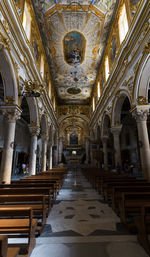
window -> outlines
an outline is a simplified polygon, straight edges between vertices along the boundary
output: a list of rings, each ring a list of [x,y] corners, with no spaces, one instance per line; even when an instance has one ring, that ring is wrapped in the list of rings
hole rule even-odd
[[[127,17],[125,3],[122,8],[121,13],[119,19],[119,30],[120,42],[121,44],[124,39],[128,31],[128,22]]]
[[[51,82],[49,82],[49,96],[51,99]]]
[[[109,76],[109,64],[108,55],[105,60],[105,72],[106,82]]]
[[[30,40],[31,25],[31,17],[30,12],[28,8],[26,1],[24,6],[23,21],[23,26],[27,36],[28,40]]]
[[[54,104],[53,102],[54,112],[56,108],[55,96],[54,99]]]
[[[99,99],[101,95],[100,90],[100,82],[98,82],[97,89],[98,99]]]
[[[40,72],[43,79],[44,77],[44,56],[42,54],[41,57],[40,68]]]
[[[95,98],[93,96],[93,113],[95,110]]]

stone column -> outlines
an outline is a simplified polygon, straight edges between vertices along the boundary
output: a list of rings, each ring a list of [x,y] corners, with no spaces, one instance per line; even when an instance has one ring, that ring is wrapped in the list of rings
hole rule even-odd
[[[1,169],[1,175],[2,181],[9,184],[11,181],[12,164],[14,147],[15,132],[16,124],[17,119],[19,119],[21,114],[21,109],[17,106],[13,105],[15,106],[1,106],[1,109],[5,118],[5,124],[4,143],[3,152],[2,156]]]
[[[86,150],[85,148],[86,152],[86,164],[90,163],[89,162],[89,142],[90,141],[86,140],[85,146]]]
[[[38,136],[40,132],[40,128],[37,126],[29,126],[29,128],[31,135],[30,150],[29,166],[29,175],[35,175],[36,173],[36,163],[37,147],[37,136]]]
[[[122,166],[121,157],[120,142],[120,134],[122,127],[122,125],[118,126],[115,126],[111,128],[111,133],[113,134],[114,140],[115,157],[115,165],[116,167],[119,162],[120,166]]]
[[[41,169],[42,173],[44,171],[46,171],[46,167],[47,153],[47,135],[48,134],[44,133],[42,135],[42,165]]]
[[[104,169],[107,170],[108,170],[108,147],[107,149],[108,136],[102,136],[103,149],[104,157]]]
[[[62,158],[63,148],[63,139],[61,136],[59,139],[58,148],[59,146],[58,151],[58,162],[61,162]]]
[[[58,138],[57,136],[56,143],[56,164],[55,164],[57,167],[58,163],[58,157],[59,147],[59,143]]]
[[[133,117],[136,119],[138,132],[138,137],[140,149],[140,153],[142,169],[143,177],[149,179],[150,181],[150,150],[148,133],[147,126],[147,117],[149,113],[149,107],[145,105],[146,106],[138,106],[133,109],[132,112]]]
[[[51,170],[52,168],[52,143],[50,143],[49,146],[49,152],[48,165],[48,169]]]

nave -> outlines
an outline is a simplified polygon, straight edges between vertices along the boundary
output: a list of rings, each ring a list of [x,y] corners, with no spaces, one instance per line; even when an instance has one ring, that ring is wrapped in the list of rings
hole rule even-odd
[[[112,210],[99,194],[95,191],[87,181],[79,169],[71,168],[64,182],[63,186],[47,219],[46,224],[42,233],[41,236],[36,239],[36,245],[30,257],[85,257],[83,256],[90,257],[92,256],[97,257],[148,257],[148,256],[143,249],[137,242],[137,238],[135,234],[130,234],[128,230],[121,224],[120,219]]]

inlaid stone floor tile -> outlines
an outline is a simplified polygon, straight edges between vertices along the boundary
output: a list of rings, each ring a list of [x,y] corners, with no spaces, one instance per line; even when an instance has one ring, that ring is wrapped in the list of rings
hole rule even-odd
[[[107,204],[101,196],[93,189],[88,181],[83,176],[79,169],[74,169],[69,172],[63,184],[63,186],[47,219],[45,227],[40,237],[36,238],[37,244],[33,252],[30,257],[93,257],[148,257],[144,250],[138,243],[135,235],[131,235],[121,222],[120,219]]]

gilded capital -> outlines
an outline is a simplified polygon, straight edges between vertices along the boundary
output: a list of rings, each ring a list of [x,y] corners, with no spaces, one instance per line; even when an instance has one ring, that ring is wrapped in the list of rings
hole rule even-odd
[[[0,107],[0,109],[1,109],[4,116],[7,121],[11,123],[15,123],[18,119],[20,119],[22,111],[17,105],[4,105]]]
[[[149,114],[149,108],[145,106],[144,105],[142,109],[142,105],[141,108],[137,106],[138,107],[136,107],[131,111],[132,115],[136,120],[138,122],[140,122],[147,121],[147,117]]]
[[[42,132],[41,136],[43,141],[47,141],[48,139],[48,137],[47,132]]]
[[[29,126],[29,130],[31,135],[34,136],[38,136],[40,132],[40,127],[36,126]]]

